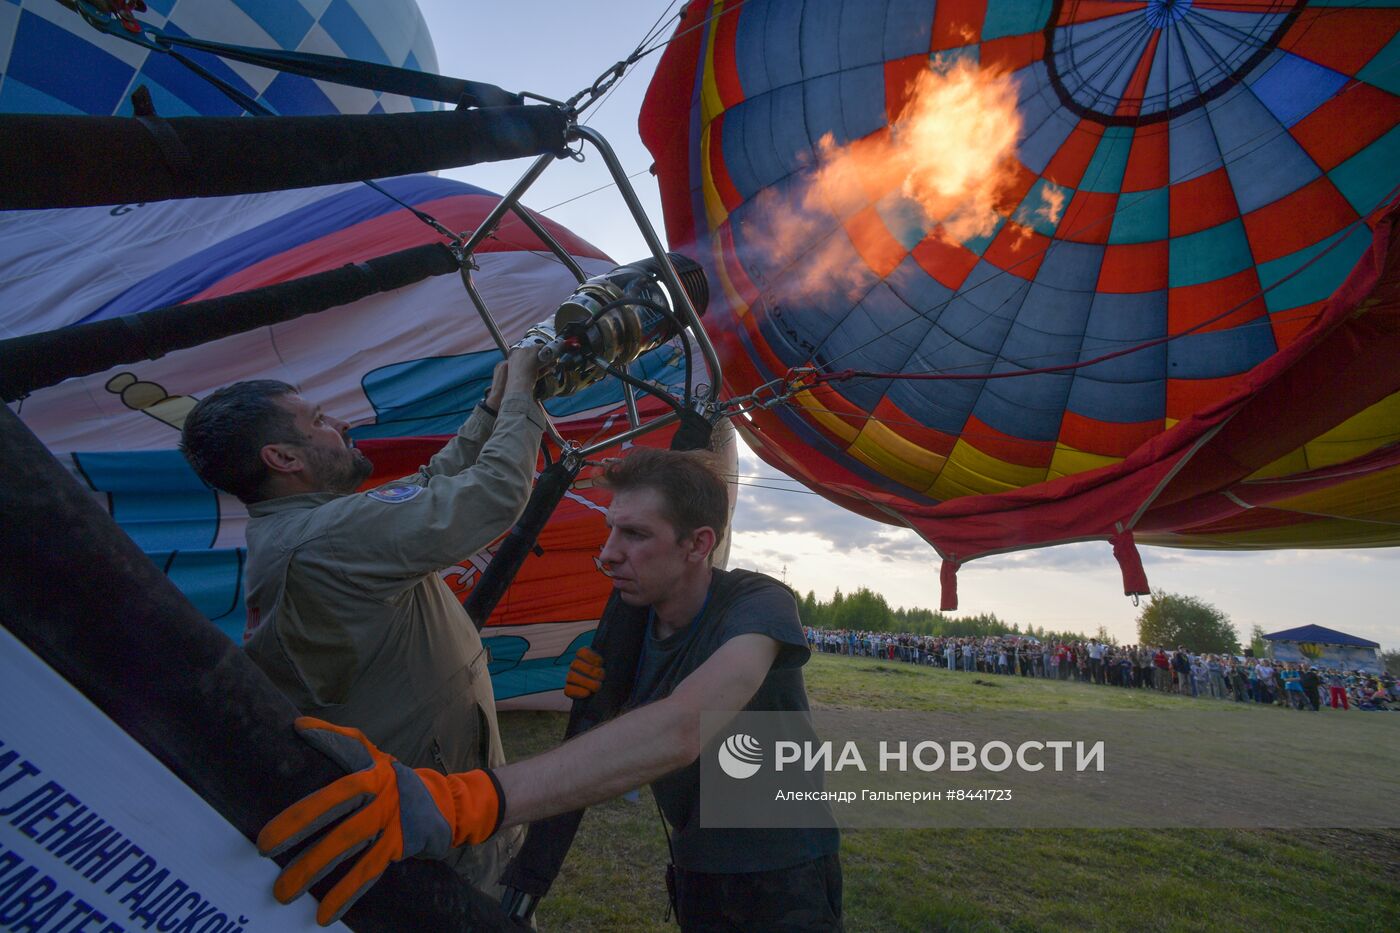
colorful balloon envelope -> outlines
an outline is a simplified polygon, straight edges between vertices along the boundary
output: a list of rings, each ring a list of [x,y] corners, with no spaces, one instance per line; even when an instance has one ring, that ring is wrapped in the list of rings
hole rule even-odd
[[[443,276],[327,311],[40,390],[13,407],[31,430],[106,504],[117,522],[207,617],[240,643],[246,624],[243,590],[245,508],[202,484],[176,449],[181,424],[195,401],[222,385],[251,377],[283,379],[355,426],[351,434],[376,465],[368,487],[411,473],[445,442],[484,394],[499,353],[456,276]],[[361,184],[237,197],[0,214],[0,322],[7,336],[25,335],[268,286],[443,239],[394,201]],[[94,31],[74,12],[51,0],[0,3],[0,111],[130,115],[132,91],[144,85],[161,116],[235,116],[243,111],[204,79],[165,56]],[[564,707],[563,678],[578,646],[588,644],[611,586],[594,561],[607,533],[604,498],[586,471],[560,505],[485,629],[496,698],[505,705]],[[436,71],[434,48],[414,0],[303,3],[274,0],[177,0],[150,4],[139,20],[167,31],[260,48],[282,48]],[[475,282],[507,336],[546,320],[577,284],[570,271],[513,217],[476,252]],[[434,108],[433,104],[222,61],[199,51],[189,53],[199,64],[279,114],[378,113]],[[464,183],[424,175],[381,180],[389,193],[460,232],[476,228],[496,202],[496,195]],[[601,439],[627,423],[621,393],[612,379],[548,404],[563,435],[582,444]],[[633,374],[680,390],[684,380],[683,358],[669,345],[633,364]],[[541,217],[541,221],[590,275],[616,265],[595,247]],[[465,600],[493,555],[494,545],[443,571],[444,580]],[[645,398],[638,401],[644,419],[662,410],[661,403]],[[664,446],[673,432],[666,430],[637,442]]]
[[[705,321],[721,352],[729,395],[784,395],[739,424],[760,457],[841,505],[918,531],[951,562],[1029,546],[1096,538],[1216,549],[1400,544],[1400,377],[1393,226],[1400,175],[1400,10],[1391,5],[1242,2],[1064,2],[885,0],[715,0],[690,5],[648,91],[640,126],[657,163],[670,241],[708,266],[717,296]],[[983,157],[980,148],[1005,135],[1006,146]],[[983,165],[960,166],[970,151]]]

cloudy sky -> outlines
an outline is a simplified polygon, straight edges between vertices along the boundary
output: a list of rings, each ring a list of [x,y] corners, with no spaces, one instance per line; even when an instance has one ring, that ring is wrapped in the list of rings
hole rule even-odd
[[[1220,553],[1141,548],[1145,568],[1152,587],[1199,597],[1222,609],[1245,637],[1255,623],[1270,632],[1316,622],[1400,649],[1400,549]],[[671,5],[665,0],[527,0],[466,4],[458,0],[418,0],[435,41],[442,73],[563,100],[589,84],[611,64],[627,56]],[[741,496],[736,518],[733,563],[784,576],[792,587],[828,598],[838,586],[847,592],[864,584],[898,606],[938,606],[938,557],[913,534],[847,513],[778,474],[745,450],[740,460]],[[1121,579],[1108,544],[1099,541],[988,558],[964,565],[959,575],[960,606],[965,613],[991,612],[1008,621],[1092,632],[1102,625],[1119,640],[1134,641],[1137,610],[1121,593]],[[587,193],[610,182],[596,155],[581,163],[562,161],[550,167],[525,200],[623,262],[646,255],[644,244],[614,189]],[[629,175],[659,232],[663,229],[655,183],[646,171],[652,161],[636,134],[637,113],[658,54],[639,63],[586,121],[609,139]],[[505,191],[529,164],[523,161],[474,167],[443,173],[495,191]]]

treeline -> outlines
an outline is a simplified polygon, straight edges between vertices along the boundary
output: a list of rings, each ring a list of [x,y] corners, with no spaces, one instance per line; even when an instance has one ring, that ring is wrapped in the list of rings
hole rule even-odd
[[[848,596],[837,589],[830,601],[818,600],[811,589],[799,602],[800,615],[804,625],[822,629],[851,629],[866,631],[961,637],[979,637],[999,635],[1029,635],[1044,640],[1089,640],[1084,634],[1069,632],[1056,632],[1034,626],[1025,628],[1002,621],[995,614],[985,613],[969,616],[950,617],[941,612],[920,607],[910,608],[892,608],[883,596],[865,587],[861,587]]]

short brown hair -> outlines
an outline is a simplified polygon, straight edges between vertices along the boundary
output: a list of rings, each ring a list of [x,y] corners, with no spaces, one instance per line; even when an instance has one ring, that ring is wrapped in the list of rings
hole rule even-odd
[[[663,516],[675,528],[678,541],[701,527],[711,527],[716,533],[715,550],[719,547],[727,530],[729,507],[727,483],[720,460],[715,454],[705,451],[673,451],[637,446],[626,457],[609,463],[600,479],[600,485],[616,493],[642,488],[654,489],[661,498]]]

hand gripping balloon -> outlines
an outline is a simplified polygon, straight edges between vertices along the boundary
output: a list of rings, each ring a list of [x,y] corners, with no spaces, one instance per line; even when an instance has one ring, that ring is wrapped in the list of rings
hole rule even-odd
[[[505,803],[493,773],[483,769],[445,775],[429,768],[412,770],[378,749],[357,729],[342,727],[310,717],[299,717],[294,724],[300,736],[352,772],[288,807],[265,826],[257,838],[258,851],[267,856],[276,856],[333,823],[334,827],[282,870],[273,889],[280,903],[289,903],[346,859],[360,855],[351,868],[320,902],[316,919],[322,926],[336,922],[393,862],[412,857],[436,858],[463,844],[481,844],[499,829]]]

